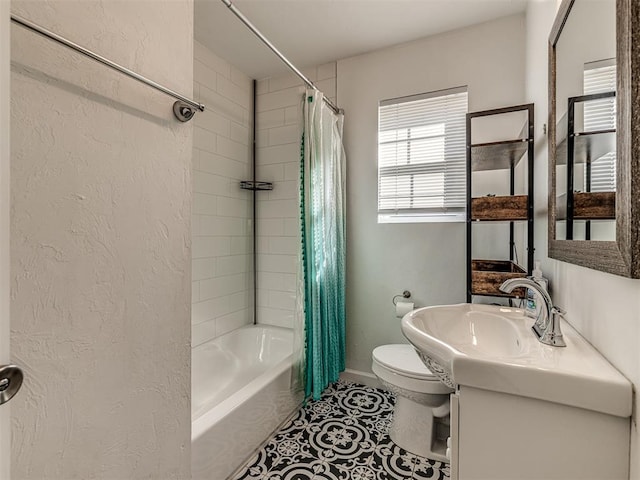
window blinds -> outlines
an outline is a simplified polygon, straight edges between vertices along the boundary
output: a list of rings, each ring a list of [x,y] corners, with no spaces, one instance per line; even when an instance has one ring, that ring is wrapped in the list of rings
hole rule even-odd
[[[379,106],[378,167],[378,217],[405,216],[455,216],[464,214],[466,195],[465,115],[468,109],[467,88],[463,87],[425,94],[383,101]]]
[[[609,60],[585,65],[584,76],[584,94],[592,94],[616,91],[616,69],[615,60]],[[584,128],[586,132],[612,129],[616,129],[616,99],[613,97],[584,103]],[[591,175],[589,191],[595,192],[616,191],[616,152],[610,152],[591,163]],[[588,179],[585,171],[585,185],[588,186]]]

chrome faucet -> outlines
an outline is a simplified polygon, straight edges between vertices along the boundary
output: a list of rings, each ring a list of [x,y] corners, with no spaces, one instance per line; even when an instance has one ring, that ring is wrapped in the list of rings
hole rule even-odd
[[[499,289],[506,293],[511,293],[516,287],[524,287],[534,290],[543,301],[544,304],[540,311],[532,328],[533,331],[540,342],[548,345],[560,347],[566,345],[561,331],[560,320],[565,313],[561,308],[554,307],[550,296],[545,289],[529,278],[514,278],[504,281]]]

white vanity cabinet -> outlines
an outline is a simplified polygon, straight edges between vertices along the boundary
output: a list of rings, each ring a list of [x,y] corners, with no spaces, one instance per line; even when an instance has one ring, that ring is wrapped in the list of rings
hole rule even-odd
[[[629,448],[630,418],[547,401],[460,385],[451,397],[451,480],[606,480],[629,479]]]
[[[451,479],[459,480],[628,480],[630,422],[633,401],[632,384],[566,321],[562,325],[566,348],[542,344],[531,330],[531,320],[520,310],[507,307],[475,304],[459,305],[424,307],[406,315],[402,322],[403,333],[415,347],[426,365],[456,392],[451,397]]]

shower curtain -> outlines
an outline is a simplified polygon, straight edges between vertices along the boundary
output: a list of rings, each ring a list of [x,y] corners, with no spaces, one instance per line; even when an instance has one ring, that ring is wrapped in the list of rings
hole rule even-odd
[[[304,351],[298,351],[299,371],[299,380],[304,382],[306,396],[312,395],[316,400],[327,386],[338,379],[339,373],[345,369],[345,157],[342,141],[343,115],[334,113],[325,103],[321,92],[310,89],[306,92],[303,107],[303,127],[300,170],[300,185],[301,243],[298,280],[297,313],[298,332],[304,331]]]

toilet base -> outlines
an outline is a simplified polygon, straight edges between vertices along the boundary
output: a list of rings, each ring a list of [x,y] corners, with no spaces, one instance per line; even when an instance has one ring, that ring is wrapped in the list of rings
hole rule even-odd
[[[396,398],[393,421],[389,433],[391,440],[397,445],[407,451],[416,455],[443,462],[450,463],[445,455],[446,447],[446,438],[438,438],[438,424],[448,423],[448,416],[443,418],[434,418],[431,408],[399,395]]]

